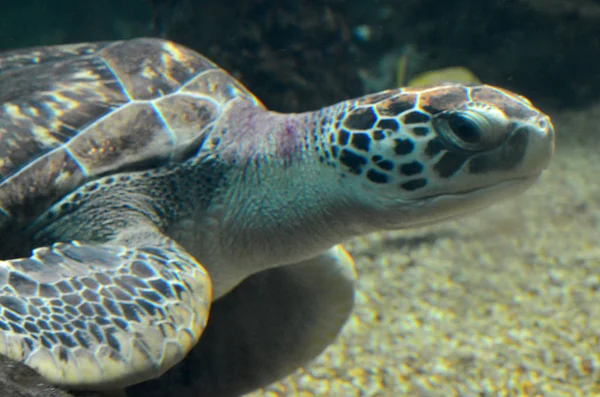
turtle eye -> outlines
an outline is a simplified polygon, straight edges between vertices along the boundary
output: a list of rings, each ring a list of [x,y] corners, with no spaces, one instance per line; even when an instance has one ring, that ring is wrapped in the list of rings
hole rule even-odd
[[[479,126],[471,120],[459,114],[453,113],[455,114],[449,114],[446,120],[450,131],[457,139],[469,145],[478,144],[482,139],[483,132]]]
[[[470,151],[479,151],[492,149],[505,140],[506,136],[506,132],[502,123],[495,119],[486,117],[484,113],[472,110],[465,110],[463,111],[450,111],[439,114],[434,120],[434,126],[441,137],[453,146],[461,150]]]

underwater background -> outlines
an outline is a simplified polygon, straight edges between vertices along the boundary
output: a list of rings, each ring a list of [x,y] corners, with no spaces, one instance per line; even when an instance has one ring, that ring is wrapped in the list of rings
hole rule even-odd
[[[360,284],[355,312],[338,341],[309,366],[278,383],[250,395],[265,396],[600,396],[600,154],[597,136],[600,131],[600,3],[596,0],[181,0],[104,0],[95,2],[76,0],[0,0],[0,50],[30,46],[151,36],[168,38],[206,55],[237,78],[271,109],[288,112],[315,109],[344,99],[409,83],[424,72],[458,66],[478,80],[522,93],[553,118],[557,133],[557,152],[551,167],[536,185],[524,195],[468,217],[429,228],[371,235],[346,244],[357,263]]]

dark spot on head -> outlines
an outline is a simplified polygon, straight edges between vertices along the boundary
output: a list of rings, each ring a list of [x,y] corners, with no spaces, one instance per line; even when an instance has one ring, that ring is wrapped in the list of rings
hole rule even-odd
[[[385,137],[385,133],[381,130],[376,130],[372,132],[373,139],[379,141],[379,140],[383,140]]]
[[[427,185],[427,180],[423,178],[418,178],[420,179],[415,179],[401,184],[401,188],[408,191],[413,191],[419,189]]]
[[[368,134],[364,133],[354,133],[353,135],[352,133],[351,143],[354,148],[364,151],[369,151],[371,140]]]
[[[453,87],[448,87],[426,93],[420,97],[420,102],[429,106],[435,109],[445,109],[455,108],[466,102],[468,99],[468,90],[462,87],[455,86]],[[422,106],[423,110],[426,107]]]
[[[384,184],[388,182],[388,176],[385,174],[375,170],[371,169],[367,172],[366,176],[369,180],[375,183],[380,184]]]
[[[417,161],[413,161],[413,162],[402,164],[399,168],[400,173],[407,176],[411,176],[422,172],[424,167],[421,163]]]
[[[399,124],[397,120],[395,119],[381,119],[377,124],[377,128],[383,129],[384,130],[388,130],[397,131],[399,128]]]
[[[412,129],[412,133],[417,136],[426,136],[430,133],[430,129],[426,127],[420,126],[418,127],[413,127]]]
[[[428,104],[423,104],[421,105],[420,106],[421,110],[425,112],[430,115],[435,115],[440,112],[441,112],[442,109],[432,106]]]
[[[344,121],[343,125],[347,128],[353,130],[367,130],[372,128],[377,119],[377,116],[374,111],[372,107],[368,107],[364,108],[358,108],[353,111],[348,115]]]
[[[461,153],[451,152],[446,152],[438,162],[434,165],[433,169],[442,177],[446,178],[454,174],[460,170],[469,157]]]
[[[437,137],[428,142],[428,143],[425,149],[425,154],[430,157],[434,157],[438,155],[445,147],[440,138],[438,137]]]
[[[430,120],[430,116],[428,114],[420,112],[415,110],[406,114],[402,117],[405,124],[409,124],[424,123],[429,121]]]
[[[366,163],[367,165],[367,161],[364,157],[346,149],[341,151],[340,158],[340,162],[347,167],[348,167],[350,172],[357,175],[362,172],[362,168]]]
[[[394,168],[394,164],[392,161],[388,160],[379,159],[379,160],[374,161],[377,166],[378,167],[384,170],[390,171],[391,170]]]
[[[382,91],[384,92],[380,92],[372,94],[367,95],[361,98],[361,102],[370,104],[374,103],[379,102],[390,97],[391,96],[395,95],[395,91]]]
[[[392,100],[389,104],[386,109],[382,109],[382,113],[389,115],[397,115],[407,111],[414,108],[415,104],[413,96],[407,97],[403,96]]]
[[[398,138],[393,141],[395,141],[395,145],[394,150],[396,154],[401,155],[411,154],[415,147],[413,142],[409,139],[404,139]]]

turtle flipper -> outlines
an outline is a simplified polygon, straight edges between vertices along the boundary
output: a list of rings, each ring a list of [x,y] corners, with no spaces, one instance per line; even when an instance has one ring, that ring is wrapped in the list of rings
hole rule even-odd
[[[318,257],[300,263],[271,269],[251,276],[226,295],[213,303],[208,325],[197,346],[193,348],[186,358],[158,379],[135,385],[127,389],[127,394],[131,396],[161,397],[171,395],[196,395],[206,397],[238,396],[257,388],[267,385],[287,375],[316,357],[334,340],[351,313],[353,307],[356,276],[353,260],[339,244]]]
[[[174,243],[164,245],[132,248],[118,245],[102,244],[94,245],[73,241],[36,249],[29,258],[0,261],[0,353],[23,363],[36,370],[50,382],[82,389],[108,389],[127,385],[157,376],[182,359],[197,342],[206,324],[211,297],[210,279],[204,269]]]

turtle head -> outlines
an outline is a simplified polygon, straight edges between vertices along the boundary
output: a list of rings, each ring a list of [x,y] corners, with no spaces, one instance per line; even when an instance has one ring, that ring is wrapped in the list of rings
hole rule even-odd
[[[554,150],[554,131],[549,117],[533,107],[529,101],[521,96],[490,86],[443,85],[424,89],[400,89],[366,96],[340,105],[344,110],[337,112],[331,132],[327,162],[336,166],[344,187],[350,189],[354,210],[361,218],[360,223],[374,229],[392,229],[427,224],[479,209],[523,191],[533,183],[548,165]]]

